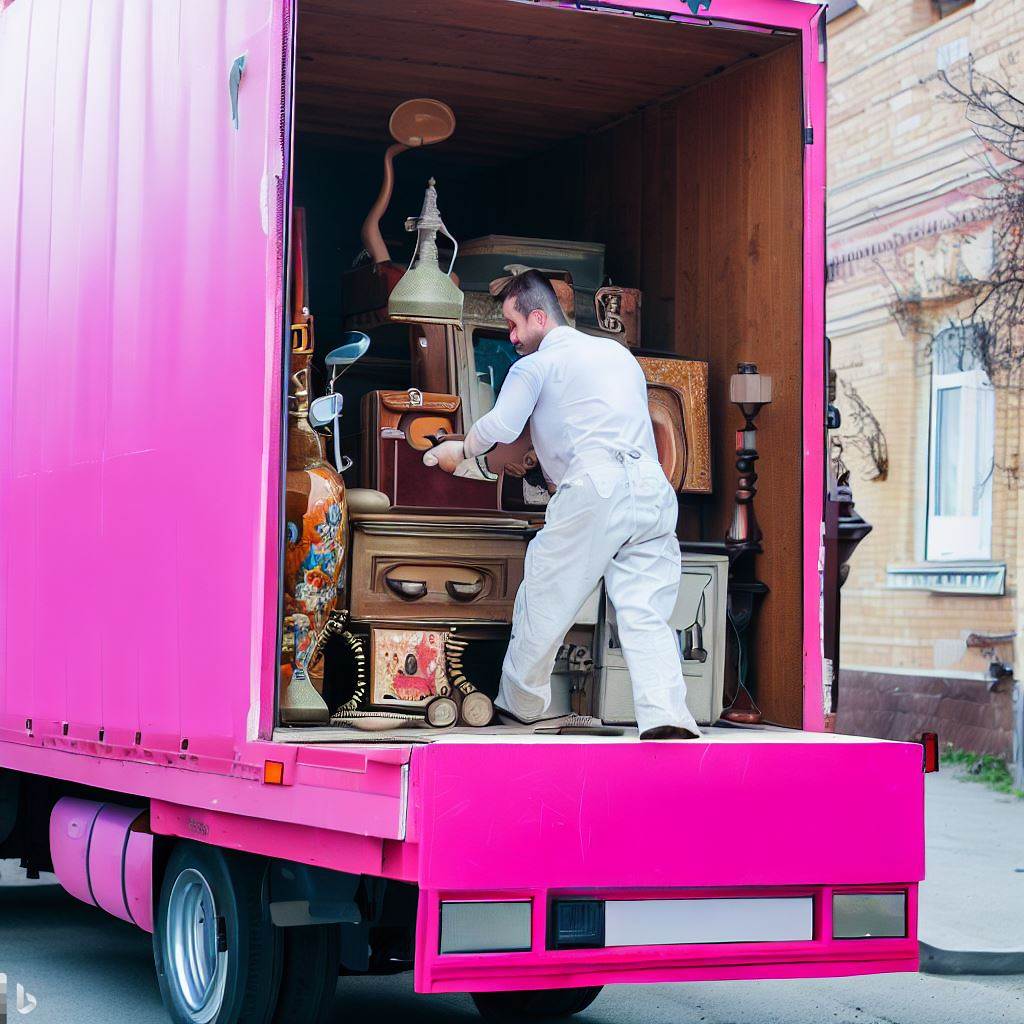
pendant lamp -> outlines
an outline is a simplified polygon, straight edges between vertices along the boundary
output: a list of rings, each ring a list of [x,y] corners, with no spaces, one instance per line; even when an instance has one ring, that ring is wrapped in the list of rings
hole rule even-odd
[[[464,295],[451,278],[458,247],[457,243],[445,227],[438,209],[435,179],[431,178],[428,182],[420,217],[406,219],[406,230],[417,232],[417,242],[409,268],[395,286],[389,297],[388,313],[391,320],[455,325],[459,325],[462,319]],[[439,267],[437,236],[440,231],[456,246],[447,273]]]

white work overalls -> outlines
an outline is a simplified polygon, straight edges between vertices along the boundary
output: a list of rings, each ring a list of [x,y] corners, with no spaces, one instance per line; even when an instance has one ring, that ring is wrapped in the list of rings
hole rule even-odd
[[[668,625],[680,583],[681,562],[679,543],[675,533],[678,509],[676,496],[659,463],[632,448],[619,450],[598,449],[577,454],[548,505],[545,525],[527,547],[524,580],[515,598],[511,641],[504,662],[497,704],[525,722],[544,718],[551,701],[551,674],[558,649],[584,603],[602,578],[615,611],[619,638],[632,683],[639,731],[663,725],[682,726],[699,735],[699,729],[685,702],[686,692],[675,633]]]

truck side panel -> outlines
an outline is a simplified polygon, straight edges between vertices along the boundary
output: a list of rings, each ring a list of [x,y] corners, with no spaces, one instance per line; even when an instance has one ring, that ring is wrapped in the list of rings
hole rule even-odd
[[[0,375],[0,641],[0,731],[68,736],[164,750],[229,751],[245,738],[252,695],[272,663],[261,640],[276,617],[276,592],[266,590],[268,537],[277,537],[275,475],[280,417],[278,361],[284,159],[281,133],[283,4],[277,0],[144,4],[62,2],[13,4],[0,15]],[[233,124],[228,72],[244,54],[237,130]]]

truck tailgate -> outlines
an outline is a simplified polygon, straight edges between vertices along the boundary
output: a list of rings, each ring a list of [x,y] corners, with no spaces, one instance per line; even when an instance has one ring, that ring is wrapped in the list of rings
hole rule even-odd
[[[421,847],[420,885],[431,889],[591,886],[599,887],[762,886],[875,883],[886,880],[914,882],[924,877],[922,751],[918,745],[819,734],[720,730],[706,740],[666,743],[567,741],[563,736],[552,742],[439,742],[413,750],[413,813]]]
[[[667,743],[623,741],[437,742],[413,751],[410,832],[418,841],[419,914],[417,923],[416,990],[423,992],[485,991],[694,980],[814,977],[917,970],[917,884],[923,876],[923,777],[920,745],[797,733],[713,730],[703,740]]]

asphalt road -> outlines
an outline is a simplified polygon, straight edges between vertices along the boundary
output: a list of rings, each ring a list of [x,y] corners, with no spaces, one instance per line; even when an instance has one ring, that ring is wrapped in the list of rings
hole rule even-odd
[[[588,1011],[576,1018],[582,1024],[844,1024],[1020,1024],[1024,1019],[1024,978],[940,978],[913,974],[869,978],[810,981],[708,983],[672,986],[622,987],[607,990]],[[71,899],[55,886],[5,886],[0,875],[0,971],[8,974],[9,1020],[40,1024],[125,1024],[166,1024],[152,968],[149,938],[132,927]],[[479,1020],[468,998],[459,996],[429,997],[414,995],[409,976],[385,979],[342,979],[338,986],[336,1020],[347,1021],[402,1019],[403,1024],[430,1024]],[[18,982],[38,1001],[32,1013],[19,1016],[13,1007]]]

